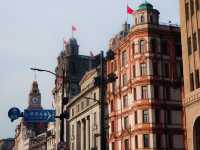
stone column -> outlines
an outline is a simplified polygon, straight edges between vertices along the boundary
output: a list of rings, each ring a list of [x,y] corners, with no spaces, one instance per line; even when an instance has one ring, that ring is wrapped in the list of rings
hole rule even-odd
[[[89,136],[90,131],[89,124],[89,120],[90,119],[86,118],[86,150],[89,150],[90,149],[89,145],[90,146],[89,142],[90,144],[89,138],[90,134]]]
[[[85,147],[84,142],[84,123],[82,119],[81,124],[81,150],[84,150],[84,145]]]

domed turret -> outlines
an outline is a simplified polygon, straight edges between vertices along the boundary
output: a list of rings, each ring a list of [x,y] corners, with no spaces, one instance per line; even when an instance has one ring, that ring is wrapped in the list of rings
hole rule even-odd
[[[138,10],[144,10],[149,9],[147,10],[153,9],[153,5],[147,2],[146,2],[142,4],[138,7]]]
[[[77,50],[79,50],[79,46],[76,39],[72,37],[73,38],[70,38],[65,48],[66,55],[78,55],[79,51]]]
[[[158,24],[159,22],[159,14],[160,14],[158,10],[154,9],[153,5],[146,1],[147,2],[143,3],[140,5],[139,6],[135,14],[134,15],[135,19],[135,23],[136,25],[143,24]]]

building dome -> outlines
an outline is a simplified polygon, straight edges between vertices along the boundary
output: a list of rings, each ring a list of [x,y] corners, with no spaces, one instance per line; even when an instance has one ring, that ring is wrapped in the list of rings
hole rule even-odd
[[[146,2],[142,4],[138,7],[138,10],[148,10],[146,9],[150,10],[148,9],[153,9],[153,5],[148,2]]]

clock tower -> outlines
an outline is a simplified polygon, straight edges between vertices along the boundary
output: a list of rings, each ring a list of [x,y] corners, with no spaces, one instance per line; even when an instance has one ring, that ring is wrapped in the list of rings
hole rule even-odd
[[[39,90],[37,81],[33,81],[31,90],[29,94],[28,109],[42,109],[41,102],[41,95]]]

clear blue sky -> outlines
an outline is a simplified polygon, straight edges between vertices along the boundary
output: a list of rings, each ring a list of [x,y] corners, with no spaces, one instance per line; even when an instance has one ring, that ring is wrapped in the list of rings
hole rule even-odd
[[[107,50],[109,39],[119,31],[126,18],[126,0],[42,0],[0,0],[0,73],[0,138],[5,138],[14,136],[14,130],[17,122],[13,123],[10,122],[7,116],[7,112],[10,107],[17,106],[22,109],[27,108],[28,96],[34,76],[33,72],[28,69],[33,66],[47,69],[54,70],[56,63],[56,59],[60,52],[63,46],[62,41],[63,37],[69,38],[71,35],[71,25],[74,24],[78,30],[75,34],[80,46],[80,54],[89,54],[90,50],[97,54],[101,50]],[[167,23],[170,19],[174,23],[179,23],[179,11],[178,0],[149,0],[160,12],[160,20]],[[42,105],[46,108],[51,107],[51,102],[53,98],[51,95],[51,91],[54,85],[54,77],[48,74],[42,73],[38,73],[37,78],[42,96]],[[129,0],[129,5],[135,9],[145,0]],[[129,17],[129,22],[133,21],[131,17]]]

